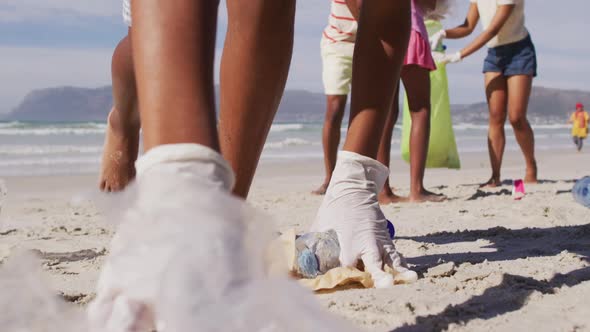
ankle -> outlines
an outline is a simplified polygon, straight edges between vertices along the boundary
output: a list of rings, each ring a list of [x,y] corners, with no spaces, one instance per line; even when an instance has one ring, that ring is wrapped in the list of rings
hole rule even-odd
[[[385,188],[379,192],[378,197],[380,199],[384,198],[393,197],[394,195],[390,188],[389,190]]]
[[[535,170],[537,169],[537,165],[536,160],[532,160],[534,161],[527,163],[527,166],[526,166],[528,170]]]
[[[422,192],[421,188],[419,187],[415,188],[417,189],[411,189],[410,192],[409,197],[414,198],[421,196]]]

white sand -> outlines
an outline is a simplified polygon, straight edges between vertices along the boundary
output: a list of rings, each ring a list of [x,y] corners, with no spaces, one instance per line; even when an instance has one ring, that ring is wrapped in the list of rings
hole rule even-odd
[[[590,226],[590,210],[574,202],[571,195],[572,180],[590,174],[590,153],[579,154],[555,151],[543,151],[539,153],[540,184],[527,187],[528,195],[521,201],[511,200],[509,184],[494,190],[478,190],[476,185],[489,177],[487,155],[467,154],[463,156],[463,171],[428,170],[426,182],[428,186],[449,196],[450,202],[435,204],[385,206],[384,211],[397,228],[397,247],[422,276],[416,284],[397,286],[391,290],[351,289],[316,296],[327,309],[366,330],[387,331],[496,331],[517,330],[556,331],[590,331]],[[79,200],[95,186],[94,176],[4,178],[9,192],[3,204],[0,219],[0,261],[21,249],[34,249],[42,256],[44,270],[53,288],[64,295],[68,301],[84,304],[92,299],[95,282],[113,231],[93,203]],[[308,193],[321,183],[323,173],[321,160],[261,165],[249,201],[274,216],[279,230],[292,227],[304,232],[312,221],[321,199]],[[503,174],[507,180],[524,176],[521,157],[515,153],[507,153]],[[391,183],[404,194],[408,186],[408,166],[394,159]]]

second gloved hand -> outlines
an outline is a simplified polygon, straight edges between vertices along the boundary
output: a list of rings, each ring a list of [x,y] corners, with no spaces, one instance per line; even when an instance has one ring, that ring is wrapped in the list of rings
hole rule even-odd
[[[462,60],[462,56],[460,50],[459,52],[448,54],[447,54],[442,58],[441,62],[445,64],[452,63],[457,63],[461,61]]]
[[[429,40],[431,48],[432,51],[436,50],[438,46],[446,36],[446,33],[444,29],[435,33],[431,36]]]
[[[341,249],[339,258],[342,266],[356,267],[360,259],[363,263],[365,271],[370,273],[376,288],[386,288],[393,287],[395,283],[409,283],[417,280],[417,274],[404,266],[401,255],[397,251],[390,237],[387,226],[387,221],[379,205],[377,196],[389,174],[388,168],[376,160],[352,152],[342,151],[339,155],[328,189],[315,221],[311,228],[311,232],[325,232],[333,229],[337,234]],[[391,267],[393,275],[384,271],[385,266]]]

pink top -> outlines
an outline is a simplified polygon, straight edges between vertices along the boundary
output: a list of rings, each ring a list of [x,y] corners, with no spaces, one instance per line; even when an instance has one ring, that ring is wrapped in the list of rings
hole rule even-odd
[[[424,15],[422,10],[420,6],[416,2],[416,0],[411,0],[411,29],[419,33],[423,38],[428,39],[428,34],[424,22]]]
[[[404,65],[416,65],[429,70],[436,70],[436,65],[432,56],[430,46],[428,40],[428,35],[423,18],[423,13],[421,7],[415,2],[418,0],[411,0],[411,30],[407,53],[404,61]]]

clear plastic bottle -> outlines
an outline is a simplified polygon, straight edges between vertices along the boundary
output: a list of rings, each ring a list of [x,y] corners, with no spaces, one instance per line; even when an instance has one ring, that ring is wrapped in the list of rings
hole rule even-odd
[[[337,235],[335,231],[331,230],[326,232],[317,232],[307,233],[297,237],[296,242],[296,267],[297,273],[304,278],[314,278],[325,273],[331,269],[340,266],[339,256],[340,252],[340,247]],[[388,231],[392,241],[395,235],[395,229],[392,223],[388,219],[387,223]]]
[[[575,201],[589,208],[590,208],[590,176],[586,176],[576,182],[572,190],[572,193],[574,197]]]

